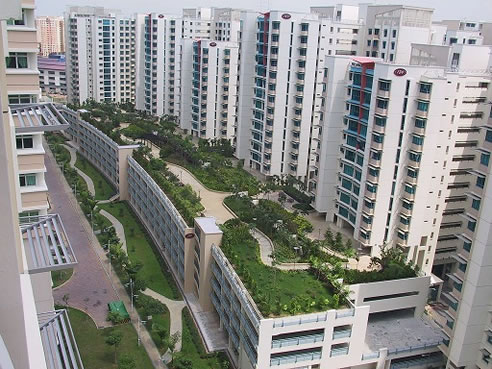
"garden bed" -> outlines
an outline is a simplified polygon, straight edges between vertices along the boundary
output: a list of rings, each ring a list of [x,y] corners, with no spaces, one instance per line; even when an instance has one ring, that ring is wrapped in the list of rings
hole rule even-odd
[[[251,295],[261,313],[266,317],[273,316],[292,315],[327,310],[331,308],[337,308],[342,305],[339,297],[328,283],[324,283],[316,278],[314,274],[309,271],[285,271],[263,264],[260,259],[258,242],[249,234],[249,228],[245,223],[241,223],[238,219],[227,221],[222,227],[223,235],[221,248],[226,256],[233,265],[236,271]]]

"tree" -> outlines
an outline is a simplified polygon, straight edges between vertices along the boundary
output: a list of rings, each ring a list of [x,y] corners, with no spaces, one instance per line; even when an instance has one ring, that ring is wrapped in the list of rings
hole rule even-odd
[[[118,363],[118,369],[135,369],[137,368],[136,363],[134,358],[127,354],[123,354]]]
[[[164,326],[160,324],[156,323],[155,322],[152,326],[152,332],[153,332],[159,337],[160,341],[164,343],[168,333]]]
[[[116,311],[111,311],[113,312],[108,312],[106,320],[112,322],[114,325],[119,324],[123,321],[123,319],[120,313]]]
[[[339,232],[337,232],[335,238],[335,248],[338,250],[342,248],[343,248],[343,241],[342,234]]]
[[[114,346],[115,354],[115,363],[117,363],[117,349],[120,344],[122,339],[122,335],[121,332],[117,331],[113,331],[110,335],[106,337],[105,342],[106,344],[110,346]]]
[[[171,356],[171,363],[173,363],[174,357],[177,347],[177,345],[181,338],[181,336],[180,332],[175,332],[167,338],[166,342],[170,352]]]
[[[328,246],[333,246],[334,242],[333,234],[329,228],[325,233],[325,241],[327,242]]]

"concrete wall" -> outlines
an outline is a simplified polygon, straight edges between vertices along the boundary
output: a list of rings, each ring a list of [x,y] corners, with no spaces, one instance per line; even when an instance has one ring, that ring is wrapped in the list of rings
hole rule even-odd
[[[430,283],[430,275],[424,277],[420,277],[385,281],[369,283],[350,285],[350,299],[354,300],[355,306],[370,306],[370,313],[374,313],[413,308],[415,309],[415,316],[420,315],[424,310],[426,304]],[[401,294],[409,294],[406,296],[401,296]],[[379,298],[376,300],[371,300],[375,298]]]

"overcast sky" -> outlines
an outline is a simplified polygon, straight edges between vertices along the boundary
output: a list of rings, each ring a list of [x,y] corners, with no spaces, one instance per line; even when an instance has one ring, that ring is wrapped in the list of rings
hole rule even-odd
[[[331,5],[339,3],[354,5],[363,2],[370,2],[372,1],[342,0],[327,1],[319,0],[194,0],[182,0],[178,1],[168,0],[103,0],[36,0],[37,15],[62,15],[68,5],[81,5],[104,6],[108,8],[121,9],[124,14],[155,12],[173,14],[181,14],[181,9],[185,7],[209,6],[245,8],[262,11],[270,9],[308,12],[310,6]],[[434,20],[447,19],[463,19],[492,21],[492,0],[379,0],[375,0],[371,3],[382,4],[399,4],[423,6],[435,9]]]

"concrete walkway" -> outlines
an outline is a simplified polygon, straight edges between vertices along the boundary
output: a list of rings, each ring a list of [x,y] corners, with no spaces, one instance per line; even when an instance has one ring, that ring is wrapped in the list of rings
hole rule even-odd
[[[110,198],[106,200],[102,200],[98,201],[98,204],[105,204],[113,202],[118,200],[119,196],[120,196],[119,193],[117,193]]]
[[[160,369],[168,369],[162,361],[161,356],[148,331],[140,328],[139,317],[136,310],[130,310],[131,302],[127,292],[115,272],[111,272],[109,260],[92,231],[88,221],[84,216],[71,190],[57,166],[51,152],[45,147],[47,153],[46,164],[47,170],[46,181],[49,188],[50,203],[55,205],[54,210],[61,215],[70,240],[78,261],[74,269],[74,274],[68,282],[53,291],[53,295],[56,303],[64,305],[63,296],[69,294],[68,305],[79,309],[89,314],[99,328],[111,325],[106,321],[107,311],[107,303],[116,300],[122,300],[127,308],[133,325],[154,367]],[[92,303],[95,299],[97,303]]]
[[[120,241],[122,245],[122,249],[127,253],[127,245],[124,227],[123,226],[117,218],[116,218],[108,212],[102,209],[101,208],[100,213],[100,214],[107,218],[112,224]]]
[[[185,301],[172,300],[148,288],[141,292],[157,300],[163,304],[167,307],[170,313],[170,329],[169,334],[172,335],[179,331],[180,336],[179,340],[176,345],[176,352],[181,351],[182,343],[182,310],[186,305]]]
[[[205,209],[203,212],[205,216],[215,217],[218,224],[226,223],[224,222],[235,217],[223,204],[224,199],[232,194],[232,193],[214,191],[207,188],[192,175],[187,169],[172,163],[166,163],[168,168],[173,174],[177,176],[180,181],[185,184],[189,184],[192,188],[199,196],[201,198],[201,202]]]
[[[93,196],[95,196],[95,187],[93,182],[91,178],[82,171],[76,167],[75,168],[75,163],[77,159],[76,153],[76,149],[70,146],[63,144],[62,145],[63,147],[67,149],[70,153],[71,157],[70,164],[70,166],[76,170],[79,175],[83,178],[87,185],[89,193]]]

